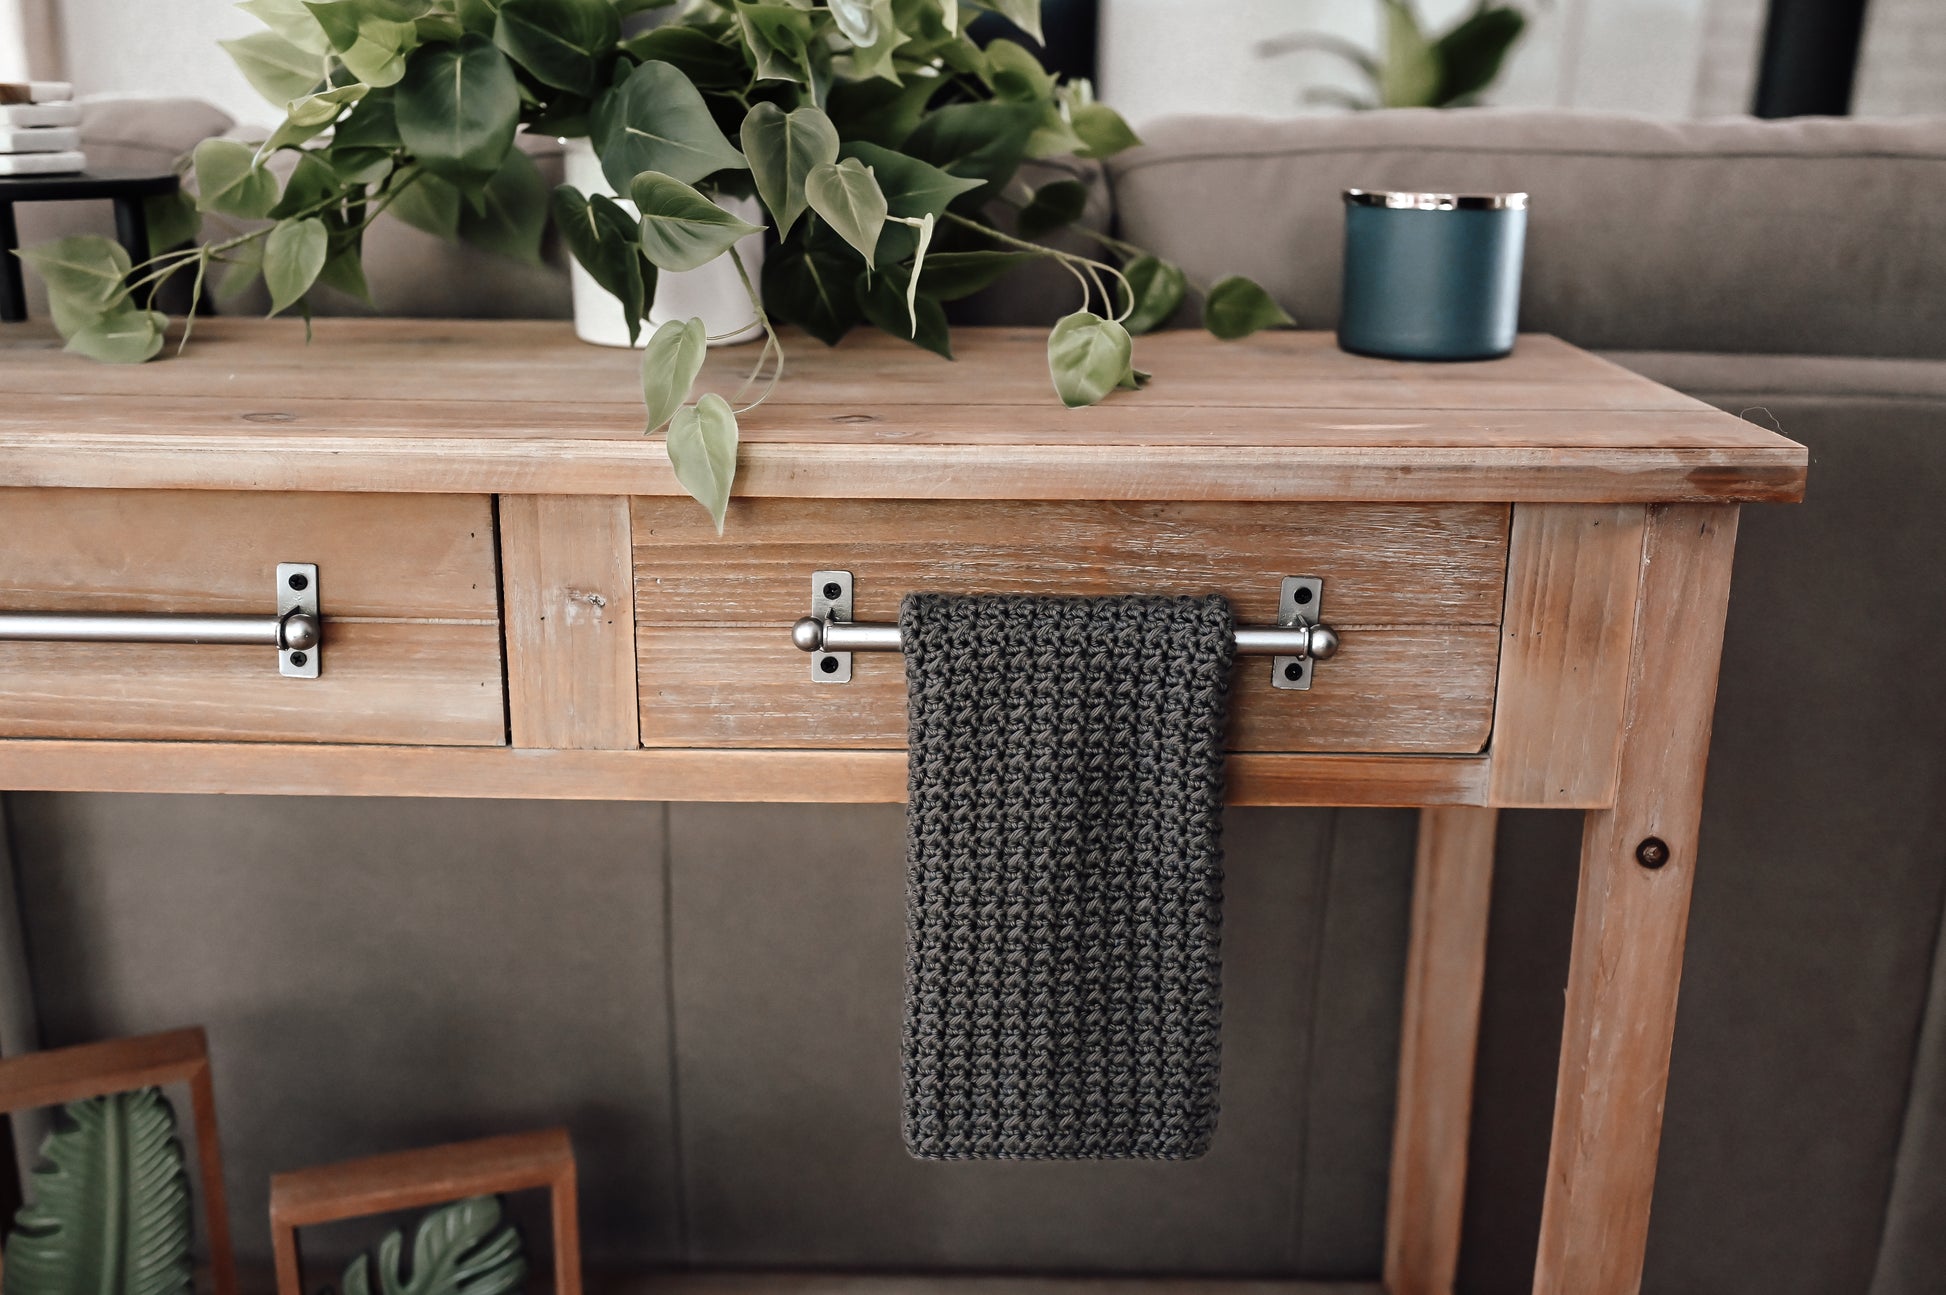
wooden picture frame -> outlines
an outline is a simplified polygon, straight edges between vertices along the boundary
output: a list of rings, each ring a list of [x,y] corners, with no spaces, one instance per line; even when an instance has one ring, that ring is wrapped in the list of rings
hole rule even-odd
[[[404,1210],[423,1209],[473,1197],[544,1188],[550,1191],[556,1295],[582,1295],[576,1167],[570,1138],[564,1127],[379,1155],[274,1175],[270,1192],[270,1213],[278,1295],[304,1295],[298,1240],[299,1228]]]
[[[0,1115],[184,1082],[190,1091],[203,1201],[204,1222],[214,1295],[240,1295],[230,1229],[206,1031],[199,1026],[175,1031],[30,1053],[0,1060]]]

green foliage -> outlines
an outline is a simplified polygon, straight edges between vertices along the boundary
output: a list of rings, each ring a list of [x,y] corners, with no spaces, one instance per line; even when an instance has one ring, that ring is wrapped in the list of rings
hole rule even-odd
[[[1299,33],[1262,42],[1256,47],[1260,56],[1273,57],[1303,50],[1318,50],[1337,56],[1353,66],[1370,87],[1368,95],[1348,95],[1334,88],[1312,90],[1306,97],[1318,102],[1338,102],[1355,109],[1464,106],[1472,104],[1496,81],[1510,52],[1525,32],[1528,17],[1518,5],[1504,0],[1477,0],[1473,9],[1443,34],[1427,33],[1412,0],[1378,0],[1382,24],[1381,53],[1377,56],[1337,37],[1319,33]]]
[[[806,180],[806,195],[812,209],[820,216],[863,257],[867,270],[873,267],[875,251],[888,214],[888,203],[871,169],[853,157],[840,162],[823,164],[813,169]]]
[[[741,131],[743,149],[760,196],[777,221],[778,234],[786,236],[807,207],[806,182],[813,169],[838,161],[840,138],[826,113],[811,105],[787,113],[773,102],[756,103],[745,119]]]
[[[1264,329],[1291,325],[1295,322],[1262,287],[1241,276],[1230,276],[1216,282],[1205,297],[1204,325],[1213,335],[1226,340],[1241,339]]]
[[[690,391],[705,359],[707,343],[704,325],[699,318],[685,321],[669,321],[657,329],[645,350],[642,371],[649,432],[657,431],[674,416],[688,400]]]
[[[4,1295],[192,1295],[190,1192],[173,1113],[159,1089],[152,1088],[68,1104],[41,1150],[42,1161],[33,1172],[33,1204],[21,1208],[4,1248]]]
[[[120,362],[142,361],[161,351],[166,321],[150,308],[158,286],[185,271],[223,298],[262,278],[274,310],[305,313],[319,285],[365,298],[363,233],[382,215],[516,259],[535,261],[550,218],[569,252],[618,303],[634,340],[652,304],[658,273],[691,271],[729,254],[766,336],[742,408],[710,392],[690,401],[706,341],[696,320],[659,328],[645,352],[643,382],[650,432],[663,427],[678,479],[722,522],[734,477],[738,417],[767,398],[783,370],[782,322],[831,344],[864,323],[951,358],[945,306],[1036,260],[1067,270],[1084,299],[1056,333],[1049,363],[1061,399],[1084,404],[1139,383],[1127,339],[1168,319],[1193,289],[1181,271],[1085,225],[1088,188],[1059,178],[1030,192],[1017,175],[1026,160],[1068,153],[1104,158],[1137,143],[1134,133],[1083,81],[1064,81],[1013,40],[978,46],[965,33],[979,13],[996,13],[1038,38],[1039,0],[688,0],[655,28],[623,37],[624,18],[676,0],[242,0],[264,29],[226,44],[241,70],[284,114],[263,145],[208,140],[185,163],[191,194],[152,205],[159,256],[138,267],[107,240],[68,240],[24,253],[49,282],[55,320],[74,350]],[[547,188],[516,140],[520,133],[589,137],[613,196]],[[1227,281],[1207,294],[1211,328],[1233,336],[1283,319]],[[752,282],[733,249],[766,223],[774,233],[760,284]],[[722,204],[754,194],[765,214],[757,224],[732,215]],[[1017,209],[1011,233],[990,221],[996,205]],[[1065,249],[1081,238],[1107,249],[1094,257]],[[1478,45],[1495,29],[1478,23],[1467,39]],[[1036,241],[1062,231],[1062,250]]]
[[[624,312],[631,344],[636,342],[650,297],[656,269],[642,255],[638,220],[605,195],[585,196],[565,184],[554,191],[551,205],[554,220],[573,256],[602,288],[615,297]]]
[[[1048,346],[1049,365],[1055,388],[1064,404],[1071,408],[1096,404],[1119,386],[1132,369],[1132,340],[1122,324],[1084,310],[1070,314],[1058,322],[1051,333]]]
[[[415,1228],[409,1269],[404,1262],[405,1238],[400,1230],[386,1234],[373,1254],[360,1254],[343,1272],[341,1295],[373,1295],[373,1270],[376,1266],[378,1295],[508,1295],[519,1290],[528,1270],[518,1233],[502,1223],[502,1207],[497,1197],[477,1197],[445,1206],[423,1217]]]
[[[635,178],[629,193],[641,214],[641,244],[645,256],[663,271],[695,270],[726,252],[740,239],[760,229],[737,218],[694,188],[667,175],[647,171]]]
[[[715,524],[718,535],[722,535],[732,482],[735,474],[739,427],[730,405],[719,395],[709,392],[696,404],[679,409],[671,420],[666,439],[667,452],[677,478],[689,494],[705,506]]]

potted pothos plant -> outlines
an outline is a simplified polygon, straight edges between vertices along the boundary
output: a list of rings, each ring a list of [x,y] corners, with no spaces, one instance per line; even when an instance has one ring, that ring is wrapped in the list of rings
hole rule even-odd
[[[274,313],[301,310],[318,284],[365,296],[361,238],[381,213],[493,251],[534,259],[550,216],[573,255],[620,302],[633,338],[662,273],[690,270],[727,255],[743,280],[765,334],[749,387],[767,383],[742,407],[715,391],[690,399],[707,340],[701,320],[665,323],[653,333],[641,363],[649,434],[662,430],[677,479],[722,524],[735,470],[739,416],[760,404],[783,371],[782,323],[830,345],[865,323],[951,358],[945,303],[973,294],[1029,261],[1049,260],[1073,274],[1078,306],[1052,328],[1047,353],[1055,393],[1072,408],[1148,381],[1133,361],[1131,337],[1171,319],[1192,289],[1202,296],[1205,326],[1226,339],[1291,321],[1262,288],[1240,277],[1193,285],[1180,268],[1080,222],[1088,190],[1070,178],[1029,190],[1018,177],[1025,161],[1069,154],[1103,159],[1139,141],[1085,81],[1055,77],[1020,42],[969,40],[968,25],[989,11],[1037,37],[1039,0],[688,0],[652,28],[625,36],[631,16],[676,0],[243,0],[264,29],[225,44],[241,70],[286,116],[261,146],[212,138],[183,163],[193,185],[151,210],[152,245],[167,249],[139,267],[106,238],[70,238],[24,251],[49,285],[54,320],[72,349],[108,362],[144,362],[162,351],[167,321],[153,303],[164,281],[189,275],[199,302],[209,275],[219,298],[262,278]],[[636,208],[562,186],[550,192],[515,138],[521,132],[591,139],[608,182]],[[755,282],[734,246],[757,228],[718,205],[727,197],[757,198],[774,242]],[[1041,241],[1068,228],[1090,239],[1086,255]],[[1012,206],[1011,231],[991,215]]]

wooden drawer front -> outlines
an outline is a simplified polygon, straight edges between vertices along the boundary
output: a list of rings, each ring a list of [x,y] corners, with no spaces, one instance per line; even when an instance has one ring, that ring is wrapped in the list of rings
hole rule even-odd
[[[895,654],[858,654],[849,686],[812,683],[809,658],[790,645],[789,626],[809,611],[810,575],[816,569],[848,569],[855,575],[855,620],[892,621],[906,592],[1111,594],[1221,592],[1231,600],[1240,623],[1274,625],[1282,576],[1321,576],[1325,619],[1345,635],[1340,655],[1319,667],[1310,692],[1273,689],[1268,658],[1240,658],[1232,706],[1232,748],[1252,752],[1478,752],[1490,731],[1507,552],[1508,508],[1498,505],[1365,505],[742,500],[732,509],[728,534],[720,541],[699,509],[687,500],[640,498],[633,502],[642,734],[645,746],[897,748],[906,740],[903,660]]]
[[[322,672],[316,681],[281,677],[273,648],[0,642],[0,736],[477,745],[504,744],[505,719],[492,510],[487,496],[0,489],[0,609],[33,611],[273,614],[275,566],[280,561],[316,563],[326,636]]]

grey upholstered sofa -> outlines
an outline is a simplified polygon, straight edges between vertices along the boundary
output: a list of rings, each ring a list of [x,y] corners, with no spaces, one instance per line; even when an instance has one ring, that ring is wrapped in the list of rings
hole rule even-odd
[[[12,991],[49,1045],[200,1020],[211,1026],[236,1212],[245,1248],[262,1255],[264,1179],[271,1170],[415,1142],[565,1120],[580,1140],[590,1258],[594,1264],[963,1268],[1371,1277],[1377,1271],[1413,824],[1409,814],[1239,811],[1231,817],[1224,1123],[1211,1156],[1193,1165],[918,1165],[901,1152],[896,1117],[901,831],[898,809],[220,800],[13,795],[6,804],[27,954]],[[1809,503],[1745,513],[1646,1290],[1764,1295],[1920,1295],[1946,1286],[1946,546],[1935,521],[1946,481],[1946,121],[1668,124],[1621,118],[1460,112],[1272,122],[1177,120],[1096,179],[1120,232],[1209,278],[1234,270],[1264,281],[1306,327],[1334,320],[1341,187],[1522,188],[1534,195],[1523,326],[1561,335],[1808,443],[1813,455]],[[1461,1289],[1526,1290],[1546,1143],[1579,826],[1571,816],[1513,814],[1503,820]],[[400,229],[372,254],[381,308],[399,313],[560,314],[567,304],[560,271],[494,266]],[[107,105],[90,118],[91,145],[171,153],[228,124],[204,108]],[[1019,320],[1065,308],[1028,285],[988,309]],[[29,239],[107,215],[41,209],[22,219]],[[295,834],[329,845],[301,855],[276,847]]]

